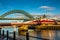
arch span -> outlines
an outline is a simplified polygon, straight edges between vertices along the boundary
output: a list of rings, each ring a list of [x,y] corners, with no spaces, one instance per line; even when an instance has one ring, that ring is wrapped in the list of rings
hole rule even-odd
[[[5,17],[9,15],[14,13],[18,13],[23,14],[29,18],[33,18],[34,17],[25,11],[21,10],[11,10],[13,11],[8,11],[8,12],[2,15],[1,16],[1,17]]]

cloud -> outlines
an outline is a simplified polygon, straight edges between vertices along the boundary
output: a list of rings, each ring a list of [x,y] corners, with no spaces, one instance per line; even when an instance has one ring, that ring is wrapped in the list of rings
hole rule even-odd
[[[48,10],[55,10],[55,7],[45,6],[40,6],[39,8],[45,9]]]

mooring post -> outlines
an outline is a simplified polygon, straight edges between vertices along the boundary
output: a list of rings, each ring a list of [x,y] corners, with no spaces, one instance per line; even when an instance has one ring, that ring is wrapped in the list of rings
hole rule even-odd
[[[7,39],[6,40],[10,39],[9,38],[9,31],[7,29]]]
[[[29,40],[29,33],[27,31],[26,36],[26,40]]]
[[[13,40],[16,40],[16,34],[14,30],[13,35]]]

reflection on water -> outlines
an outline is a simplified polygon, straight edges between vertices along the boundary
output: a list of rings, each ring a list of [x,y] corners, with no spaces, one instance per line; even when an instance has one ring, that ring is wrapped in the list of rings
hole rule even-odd
[[[30,36],[34,36],[38,37],[45,38],[52,40],[60,40],[60,30],[47,30],[35,31],[29,30],[29,34]],[[13,32],[13,28],[4,28],[1,30],[6,30],[4,31],[10,30],[8,31]],[[30,38],[30,40],[39,40],[41,39]],[[16,28],[16,32],[18,35],[18,28]]]
[[[49,40],[54,40],[55,35],[55,31],[53,30],[54,31],[50,30],[42,30],[41,35],[41,37],[51,39]]]

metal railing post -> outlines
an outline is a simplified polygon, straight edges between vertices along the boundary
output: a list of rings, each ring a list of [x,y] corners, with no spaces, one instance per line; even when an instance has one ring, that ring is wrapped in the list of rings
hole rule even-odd
[[[4,29],[2,32],[2,39],[4,40]]]
[[[9,31],[7,29],[7,39],[6,40],[10,39],[9,38]]]
[[[0,37],[1,35],[1,27],[0,29]]]
[[[4,29],[2,32],[2,36],[4,36]]]
[[[26,36],[26,40],[29,40],[29,33],[27,31]]]
[[[13,35],[13,40],[16,40],[16,32],[14,30]]]

